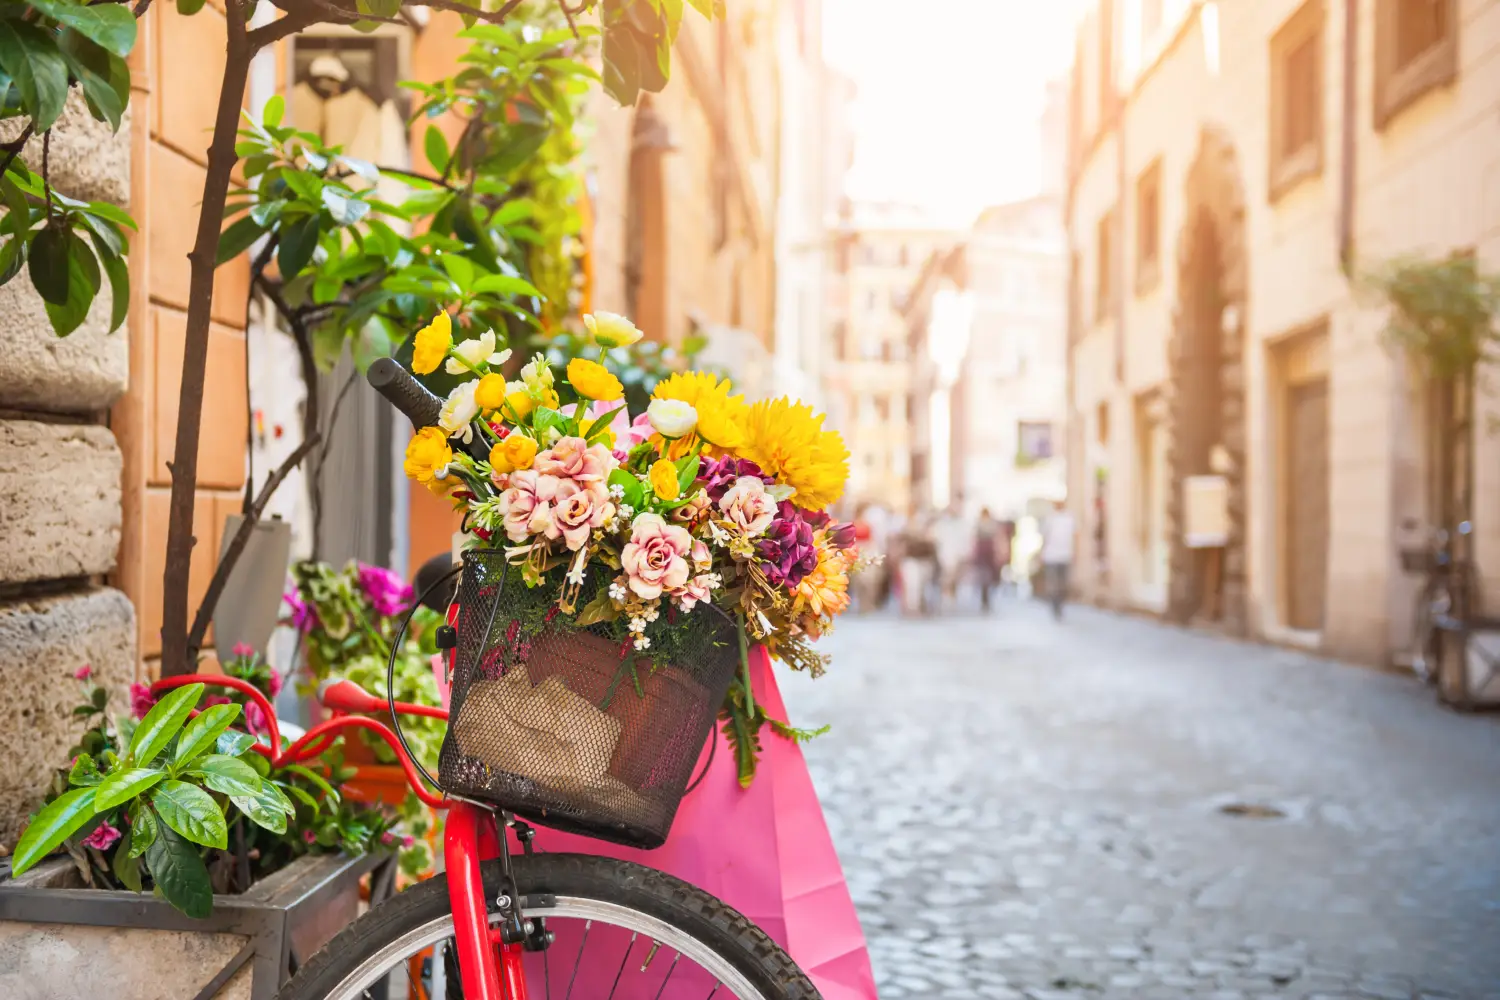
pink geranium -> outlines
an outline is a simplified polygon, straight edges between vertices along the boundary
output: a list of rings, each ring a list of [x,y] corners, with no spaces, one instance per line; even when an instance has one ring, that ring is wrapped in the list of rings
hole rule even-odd
[[[129,694],[132,716],[137,719],[142,719],[154,706],[157,701],[146,684],[134,683],[129,687]]]
[[[665,591],[676,591],[687,582],[691,569],[687,558],[692,547],[692,538],[685,528],[667,523],[660,515],[645,513],[636,517],[632,525],[631,539],[624,547],[621,554],[621,566],[627,576],[630,589],[641,598],[654,601]]]
[[[255,651],[253,647],[248,644],[243,642],[238,642],[232,647],[231,654],[237,658],[249,658],[255,656]]]
[[[81,682],[89,680],[92,675],[92,667],[88,664],[84,664],[74,672],[75,679]]]
[[[121,837],[122,832],[105,821],[91,833],[81,841],[82,846],[103,851],[114,845]]]

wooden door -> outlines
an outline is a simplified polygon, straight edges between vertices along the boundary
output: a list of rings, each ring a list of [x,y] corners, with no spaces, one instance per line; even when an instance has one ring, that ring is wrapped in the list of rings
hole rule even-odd
[[[1288,387],[1286,414],[1287,448],[1286,572],[1288,624],[1294,629],[1312,631],[1323,629],[1327,583],[1328,536],[1330,525],[1329,406],[1327,377]]]

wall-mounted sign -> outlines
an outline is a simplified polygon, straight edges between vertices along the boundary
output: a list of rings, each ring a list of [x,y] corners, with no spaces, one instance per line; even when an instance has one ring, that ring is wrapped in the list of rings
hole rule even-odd
[[[1227,502],[1228,483],[1225,477],[1216,475],[1189,476],[1183,480],[1184,522],[1184,541],[1189,548],[1208,548],[1221,547],[1227,544],[1229,529]]]

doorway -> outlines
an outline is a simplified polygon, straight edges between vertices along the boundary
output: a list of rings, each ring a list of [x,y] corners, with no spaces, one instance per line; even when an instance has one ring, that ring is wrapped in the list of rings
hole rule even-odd
[[[1319,632],[1324,627],[1328,561],[1328,539],[1330,527],[1329,390],[1327,376],[1288,386],[1285,395],[1286,442],[1284,467],[1285,525],[1284,561],[1287,626],[1298,631]]]

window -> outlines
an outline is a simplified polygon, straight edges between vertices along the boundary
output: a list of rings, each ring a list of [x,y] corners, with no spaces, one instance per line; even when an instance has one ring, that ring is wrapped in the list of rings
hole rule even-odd
[[[1021,421],[1018,425],[1018,440],[1016,462],[1018,466],[1032,465],[1053,458],[1053,429],[1051,423],[1036,421]]]
[[[882,396],[876,399],[875,405],[876,409],[876,414],[878,422],[883,424],[889,421],[890,411],[890,404],[888,399]]]
[[[1138,295],[1146,294],[1157,286],[1160,275],[1160,161],[1157,160],[1141,174],[1136,187],[1136,263],[1135,290]]]
[[[1114,210],[1103,214],[1096,225],[1096,232],[1095,321],[1100,322],[1109,315],[1114,303],[1113,273],[1114,267],[1113,235],[1114,219]]]
[[[1376,0],[1375,117],[1376,128],[1381,129],[1404,108],[1431,90],[1449,84],[1456,78],[1458,63],[1458,13],[1456,0]]]
[[[1309,0],[1277,30],[1270,43],[1271,73],[1271,114],[1269,152],[1269,197],[1273,201],[1299,182],[1320,172],[1322,164],[1323,36],[1324,0]]]

